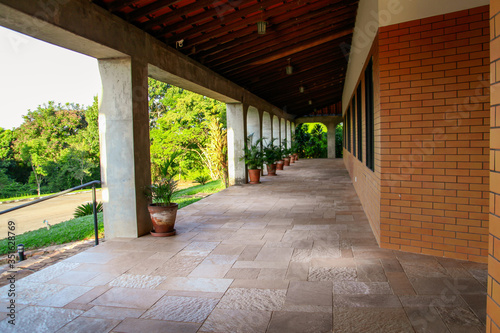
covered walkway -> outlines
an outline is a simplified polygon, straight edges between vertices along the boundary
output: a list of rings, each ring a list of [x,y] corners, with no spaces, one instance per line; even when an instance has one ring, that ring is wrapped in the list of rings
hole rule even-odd
[[[5,312],[0,327],[2,332],[252,332],[357,332],[485,332],[487,265],[381,249],[377,244],[342,160],[301,160],[280,173],[278,177],[264,177],[262,184],[234,186],[181,210],[176,225],[178,235],[170,238],[156,238],[149,236],[133,239],[113,239],[16,282],[16,326],[9,325]],[[0,290],[0,311],[7,311],[8,289],[8,285]]]

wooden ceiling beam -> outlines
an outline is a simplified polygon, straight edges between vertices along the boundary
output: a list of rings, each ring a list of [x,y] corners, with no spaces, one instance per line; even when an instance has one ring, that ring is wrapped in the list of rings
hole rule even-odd
[[[337,90],[334,85],[339,85],[342,81],[340,78],[335,80],[328,80],[318,81],[316,86],[307,89],[304,93],[301,93],[297,90],[292,92],[288,92],[285,94],[280,94],[279,99],[275,99],[282,103],[288,101],[297,102],[303,100],[312,100],[321,96],[321,94],[326,88],[330,92],[334,92]],[[273,93],[271,90],[268,95],[272,95]]]
[[[249,15],[259,12],[263,4],[259,3],[258,4],[244,8],[240,10],[232,12],[220,19],[215,19],[210,22],[192,28],[168,38],[167,39],[167,43],[169,43],[180,38],[182,38],[187,40],[199,34],[208,33],[213,30],[220,30],[222,25],[225,27],[231,25],[232,29],[237,28],[242,26],[246,27],[250,24],[254,24],[261,19],[259,14],[249,18],[245,18]],[[270,6],[282,3],[287,0],[270,0],[266,3]],[[286,6],[292,8],[297,6],[297,3],[293,2],[288,3],[286,2],[281,6]],[[155,33],[154,36],[163,37],[166,33]],[[305,3],[299,6],[305,6]],[[277,10],[277,7],[272,10]]]
[[[309,49],[305,51],[298,53],[294,56],[294,61],[302,62],[318,55],[330,54],[333,55],[335,54],[335,50],[338,46],[337,43],[332,42],[326,43],[313,49]],[[231,72],[231,75],[239,75],[237,76],[245,78],[249,76],[251,77],[256,75],[255,67],[242,67],[238,69]],[[271,73],[279,66],[282,68],[278,62],[272,62],[264,65],[259,66],[259,72],[267,73],[270,75],[275,75],[275,73]]]
[[[229,42],[242,36],[247,36],[252,35],[256,37],[262,37],[256,33],[256,27],[252,25],[242,28],[236,24],[230,24],[210,32],[193,38],[191,37],[187,39],[187,47],[194,45],[198,52],[209,48],[216,47],[216,48],[223,47],[221,44]],[[283,28],[302,22],[302,16],[308,12],[314,10],[316,11],[321,10],[320,14],[335,7],[334,5],[325,5],[325,1],[318,1],[305,6],[293,9],[293,5],[287,4],[278,8],[283,8],[288,10],[283,13],[278,13],[277,9],[273,9],[273,14],[272,21],[277,23],[268,26],[268,30],[272,31],[282,24]],[[253,25],[258,21],[254,20]],[[269,13],[265,16],[269,18]],[[239,27],[241,29],[234,30]],[[292,8],[292,10],[287,9]]]
[[[139,8],[126,15],[126,19],[131,22],[135,21],[140,18],[153,14],[155,12],[163,9],[173,5],[179,2],[184,1],[182,0],[158,0]]]
[[[193,3],[189,4],[185,6],[174,9],[172,11],[149,20],[139,26],[144,30],[150,30],[152,27],[164,24],[167,22],[174,20],[193,12],[203,8],[209,5],[213,5],[215,0],[198,0]],[[194,17],[198,17],[202,16],[204,21],[205,20],[210,17],[209,14],[210,11],[216,9],[212,9],[194,16]],[[181,26],[185,26],[189,24],[184,24],[185,20],[186,21],[192,20],[192,18],[186,18],[188,19],[183,19],[178,23],[173,24],[181,24]]]
[[[300,23],[296,23],[292,20],[286,21],[282,23],[275,25],[273,29],[268,29],[268,32],[263,36],[256,33],[251,33],[232,40],[226,43],[217,45],[210,42],[200,46],[207,50],[201,53],[196,44],[196,55],[198,58],[203,57],[208,57],[222,53],[225,54],[234,49],[241,49],[237,46],[244,45],[246,49],[267,43],[274,42],[278,40],[281,41],[289,35],[295,33],[304,34],[308,32],[307,28],[314,27],[318,27],[318,30],[322,25],[329,24],[333,24],[336,26],[340,26],[342,22],[348,24],[353,19],[346,15],[342,16],[341,22],[336,22],[332,14],[328,11],[316,11],[310,15],[306,15],[312,19],[306,20],[301,20]],[[255,32],[255,28],[253,26],[249,32]],[[212,44],[209,49],[207,44]],[[349,13],[349,11],[342,11],[345,13]],[[241,34],[239,31],[234,34]],[[354,7],[351,11],[355,11]]]
[[[107,4],[107,9],[112,12],[116,12],[134,3],[140,1],[138,0],[116,0]]]
[[[258,93],[263,91],[286,90],[296,90],[298,93],[298,87],[302,85],[310,89],[320,82],[326,82],[329,80],[343,79],[345,71],[340,70],[334,67],[327,68],[319,67],[304,74],[301,77],[296,79],[292,82],[287,82],[291,79],[282,78],[278,80],[269,81],[267,80],[263,80],[253,83],[251,88]]]
[[[231,50],[226,50],[226,52],[220,52],[216,55],[207,57],[203,59],[203,63],[209,64],[214,62],[219,63],[223,63],[237,58],[244,55],[261,50],[271,48],[278,43],[280,45],[284,45],[292,43],[295,44],[305,40],[309,39],[325,32],[331,32],[344,29],[346,28],[345,20],[338,24],[331,24],[331,20],[326,16],[327,20],[298,28],[291,27],[290,30],[278,37],[271,38],[266,40],[261,40],[257,39],[252,42],[247,43],[243,46],[239,47],[235,47]]]
[[[206,59],[202,62],[209,66],[216,65],[220,68],[224,68],[224,64],[228,63],[233,64],[237,63],[241,58],[240,62],[244,62],[259,56],[266,55],[270,51],[271,51],[278,45],[286,47],[291,45],[295,45],[309,40],[319,35],[324,35],[331,34],[334,30],[329,26],[324,27],[320,27],[320,30],[314,31],[310,31],[302,35],[287,36],[287,38],[277,43],[269,42],[265,43],[260,47],[245,48],[238,52],[230,53],[226,56],[213,59]]]
[[[246,22],[242,18],[259,11],[262,6],[261,2],[238,10],[238,7],[234,7],[235,10],[225,15],[217,15],[217,12],[216,8],[207,11],[206,14],[208,14],[207,18],[215,16],[218,16],[208,23],[202,24],[167,38],[167,43],[180,39],[186,39],[190,36],[209,31],[224,25],[236,22],[241,26],[242,24],[246,26]],[[173,32],[168,26],[157,31],[153,31],[153,35],[158,38],[162,38],[167,34]],[[269,0],[269,6],[282,3],[286,0]]]
[[[284,80],[290,82],[296,82],[305,81],[316,69],[321,68],[327,69],[331,68],[335,68],[344,73],[347,66],[347,64],[338,63],[338,59],[334,58],[330,58],[324,55],[317,55],[315,56],[311,56],[307,65],[303,65],[294,71],[293,75],[286,75],[284,68],[279,68],[279,74],[275,71],[263,71],[259,69],[259,73],[254,70],[254,76],[247,75],[246,77],[239,75],[239,82],[243,85],[254,84],[255,82],[264,81]]]
[[[307,42],[299,43],[274,50],[274,51],[265,53],[265,57],[261,55],[266,50],[260,50],[234,60],[225,63],[221,66],[213,66],[214,70],[224,72],[229,72],[233,69],[244,64],[259,66],[279,59],[290,57],[295,54],[314,47],[327,43],[346,36],[352,34],[353,28],[349,28],[345,30],[335,33],[329,32],[319,36],[312,38]]]

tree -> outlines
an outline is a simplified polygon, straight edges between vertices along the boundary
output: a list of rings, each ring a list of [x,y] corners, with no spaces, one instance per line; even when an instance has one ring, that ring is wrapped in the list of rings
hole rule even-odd
[[[150,79],[149,96],[152,175],[154,180],[159,174],[159,167],[174,151],[182,150],[183,154],[179,164],[179,171],[189,170],[192,174],[203,173],[207,168],[212,177],[224,177],[213,164],[214,160],[201,150],[211,145],[210,141],[214,138],[209,127],[214,126],[224,128],[225,120],[225,104],[200,95]],[[218,118],[218,124],[211,124],[214,118]]]
[[[87,126],[84,117],[84,113],[78,105],[68,103],[64,106],[51,101],[47,104],[39,107],[33,111],[28,111],[28,113],[24,118],[24,122],[15,132],[14,150],[17,159],[25,163],[31,167],[32,173],[30,180],[36,184],[38,195],[41,195],[41,186],[45,178],[56,175],[57,166],[64,151],[70,147],[80,142],[77,137],[80,131]]]
[[[229,186],[228,181],[227,156],[227,130],[220,121],[218,117],[211,116],[207,127],[205,130],[208,138],[207,143],[204,147],[200,142],[198,146],[201,153],[201,158],[210,171],[210,177],[213,179],[223,179],[226,188]]]
[[[343,154],[343,123],[339,123],[336,127],[335,138],[335,146],[336,158],[342,158]]]
[[[307,158],[327,158],[327,135],[326,128],[323,124],[317,123],[313,123],[311,124],[299,124],[296,129],[295,136],[298,147],[299,153],[302,157]]]

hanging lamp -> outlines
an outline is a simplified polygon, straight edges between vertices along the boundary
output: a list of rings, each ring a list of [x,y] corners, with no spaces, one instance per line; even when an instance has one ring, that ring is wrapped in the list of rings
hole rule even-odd
[[[266,34],[266,30],[267,22],[264,21],[263,16],[264,9],[261,6],[261,20],[257,22],[257,33],[260,35]]]
[[[285,68],[285,70],[287,75],[291,75],[293,72],[293,66],[291,66],[290,60],[291,62],[291,58],[288,58],[288,64]]]

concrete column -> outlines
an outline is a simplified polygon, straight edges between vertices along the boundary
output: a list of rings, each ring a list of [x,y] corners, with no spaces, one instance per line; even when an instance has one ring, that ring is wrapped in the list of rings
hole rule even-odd
[[[325,124],[327,128],[327,143],[328,157],[329,159],[336,158],[335,141],[335,137],[337,122],[330,122],[326,124]]]
[[[148,201],[144,195],[144,188],[151,183],[150,166],[150,152],[148,102],[147,64],[138,62],[126,57],[118,59],[99,60],[99,67],[103,89],[99,109],[99,121],[102,187],[104,215],[104,222],[106,238],[125,237],[137,237],[148,233],[151,229],[151,222],[147,207]]]
[[[289,120],[287,120],[286,123],[286,130],[287,148],[290,149],[291,147],[292,142],[291,139],[291,124]]]
[[[272,124],[272,138],[276,139],[275,142],[276,147],[281,145],[280,138],[280,129],[279,118],[275,115],[273,115]]]
[[[228,165],[229,185],[242,184],[246,183],[246,170],[244,161],[239,159],[243,156],[243,152],[245,141],[245,117],[243,104],[239,103],[233,104],[226,104],[227,116],[227,127],[228,155]]]

